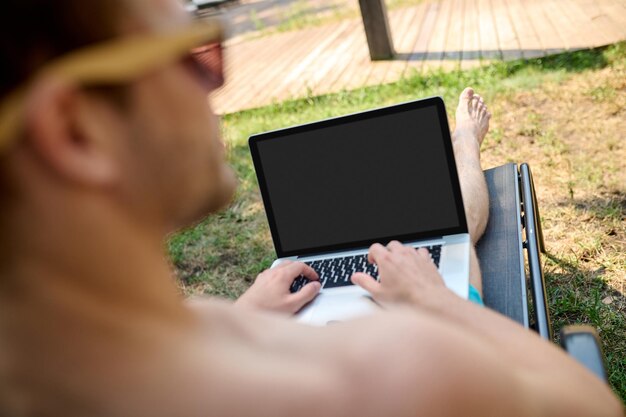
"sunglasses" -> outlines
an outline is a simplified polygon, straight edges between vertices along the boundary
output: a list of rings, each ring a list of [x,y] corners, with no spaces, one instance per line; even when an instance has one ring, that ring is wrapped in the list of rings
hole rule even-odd
[[[35,73],[30,81],[6,95],[0,102],[0,154],[17,138],[22,126],[26,93],[32,80],[50,75],[68,82],[86,87],[121,85],[131,82],[151,71],[180,60],[196,74],[208,91],[218,88],[224,83],[223,66],[223,42],[224,27],[221,21],[214,19],[192,24],[183,28],[164,33],[144,34],[120,38],[79,49],[51,60]]]

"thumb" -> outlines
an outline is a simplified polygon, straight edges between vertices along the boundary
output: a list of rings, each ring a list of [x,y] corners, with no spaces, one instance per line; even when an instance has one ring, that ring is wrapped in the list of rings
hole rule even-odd
[[[359,286],[369,292],[374,298],[380,291],[380,286],[381,284],[368,274],[360,272],[358,272],[352,275],[351,279],[354,284]]]
[[[289,295],[289,304],[294,307],[293,311],[294,313],[298,311],[306,304],[312,300],[319,292],[321,288],[321,283],[318,281],[311,281],[305,285],[297,292],[293,294]]]

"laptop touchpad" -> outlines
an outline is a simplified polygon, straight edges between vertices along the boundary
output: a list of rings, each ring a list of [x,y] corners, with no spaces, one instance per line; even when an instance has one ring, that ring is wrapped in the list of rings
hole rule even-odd
[[[298,321],[309,324],[321,326],[331,324],[374,313],[380,308],[371,298],[366,292],[362,291],[324,291],[308,306],[298,314]]]

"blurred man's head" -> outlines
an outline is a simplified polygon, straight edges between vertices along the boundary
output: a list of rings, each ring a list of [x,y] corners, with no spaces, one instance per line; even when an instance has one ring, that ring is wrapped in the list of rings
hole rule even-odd
[[[139,75],[123,82],[84,83],[42,70],[56,60],[82,48],[131,36],[182,32],[190,23],[178,0],[91,0],[87,3],[79,0],[6,0],[0,20],[0,53],[4,62],[0,63],[0,93],[4,101],[18,89],[23,89],[18,128],[10,138],[0,138],[11,145],[0,148],[3,210],[8,211],[13,204],[42,204],[55,199],[86,199],[105,202],[123,210],[136,219],[168,228],[181,226],[225,204],[232,194],[234,183],[232,172],[224,163],[217,121],[208,107],[207,92],[215,87],[186,54],[181,53],[167,62],[156,62]],[[131,61],[127,53],[119,56],[112,54],[109,60]]]

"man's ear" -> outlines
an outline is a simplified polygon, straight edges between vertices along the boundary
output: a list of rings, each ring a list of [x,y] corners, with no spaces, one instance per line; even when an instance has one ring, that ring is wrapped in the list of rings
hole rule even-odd
[[[83,185],[100,186],[108,186],[117,178],[118,168],[111,144],[105,141],[106,133],[110,126],[97,126],[103,118],[96,113],[103,110],[101,105],[97,105],[96,100],[72,85],[59,79],[48,78],[36,80],[28,95],[26,105],[25,118],[26,140],[42,162],[56,174],[66,179]]]

